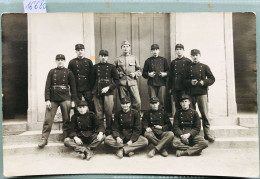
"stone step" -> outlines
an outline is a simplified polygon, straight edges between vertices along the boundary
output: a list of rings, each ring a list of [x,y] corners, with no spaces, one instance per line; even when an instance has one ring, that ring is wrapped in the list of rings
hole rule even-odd
[[[212,126],[211,129],[215,134],[216,138],[223,137],[227,138],[230,137],[257,137],[258,135],[258,128],[248,128],[240,126]],[[17,135],[15,135],[3,136],[3,143],[4,145],[17,144],[36,143],[38,143],[41,137],[41,131],[27,131]],[[50,135],[49,137],[49,141],[52,142],[62,141],[63,138],[61,130],[52,130]],[[203,135],[203,131],[200,131],[201,135]]]
[[[66,148],[62,142],[49,142],[47,146],[46,146],[42,149],[38,148],[37,143],[31,143],[11,145],[4,145],[3,148],[3,154],[6,155],[14,155],[29,154],[38,153],[36,154],[45,153],[68,153],[73,152],[72,150],[67,147]],[[232,138],[217,138],[215,142],[213,143],[209,143],[209,147],[208,148],[216,149],[221,148],[221,149],[240,148],[257,148],[259,147],[258,142],[258,138],[250,137],[242,138],[244,137],[236,137]],[[102,143],[98,148],[95,153],[114,153],[116,149],[109,147]],[[147,153],[151,148],[151,143],[147,148],[143,149],[140,150],[140,153]],[[175,149],[173,149],[169,146],[168,150],[170,151]]]
[[[258,127],[258,114],[255,114],[245,113],[243,114],[238,114],[238,124],[241,126],[250,128],[254,128]]]
[[[3,121],[3,126],[2,124],[3,130],[3,135],[15,135],[20,134],[26,131],[27,131],[27,122],[23,121],[14,121],[10,120],[8,121]]]

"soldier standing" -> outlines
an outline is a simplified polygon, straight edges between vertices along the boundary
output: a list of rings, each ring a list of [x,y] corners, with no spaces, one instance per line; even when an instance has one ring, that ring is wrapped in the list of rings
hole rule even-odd
[[[106,50],[100,50],[99,55],[100,62],[95,65],[94,66],[91,73],[91,85],[94,102],[96,113],[99,120],[103,120],[104,122],[104,114],[105,112],[106,124],[106,135],[110,135],[111,133],[112,117],[112,112],[114,105],[114,89],[118,86],[119,82],[119,79],[118,74],[116,68],[113,64],[108,63],[108,51]]]
[[[48,138],[51,131],[52,126],[55,115],[59,106],[60,106],[62,114],[63,124],[63,138],[65,139],[68,133],[70,116],[70,109],[75,106],[74,101],[77,99],[76,94],[76,88],[74,76],[72,72],[64,67],[65,60],[65,56],[59,53],[56,57],[57,68],[51,69],[48,74],[45,87],[45,96],[46,106],[45,119],[43,125],[41,142],[37,145],[42,149],[48,142]]]
[[[160,101],[161,106],[164,110],[165,100],[166,84],[166,80],[169,72],[169,66],[167,60],[159,55],[160,49],[159,51],[159,46],[158,44],[155,44],[151,45],[151,52],[153,56],[149,58],[145,61],[142,76],[146,79],[148,79],[147,83],[148,85],[148,89],[149,97],[158,97]]]
[[[169,118],[167,113],[159,108],[159,99],[156,97],[151,97],[150,100],[150,105],[151,109],[145,112],[142,118],[143,130],[145,131],[144,135],[154,146],[154,147],[148,154],[149,157],[153,157],[156,153],[160,153],[162,156],[166,157],[168,156],[168,152],[165,148],[169,142],[172,142],[174,135],[172,131],[171,132],[172,126],[172,125]]]
[[[177,157],[184,156],[199,155],[203,149],[207,148],[208,146],[208,142],[201,136],[199,134],[201,127],[201,122],[197,111],[193,109],[190,108],[190,100],[188,95],[183,95],[180,99],[180,104],[182,108],[176,112],[174,118],[173,129],[175,136],[173,140],[173,147],[177,149],[176,154]]]
[[[131,101],[133,107],[140,112],[141,110],[141,101],[139,92],[137,84],[137,78],[142,75],[140,66],[138,60],[135,56],[130,54],[131,48],[131,47],[130,43],[126,40],[122,42],[121,47],[123,54],[115,59],[115,65],[117,69],[119,76],[120,81],[120,85],[118,90],[120,99],[125,98],[126,96],[130,97]]]
[[[131,104],[129,96],[121,99],[121,104],[122,110],[119,111],[115,113],[112,129],[113,130],[112,135],[107,136],[105,140],[105,144],[115,148],[119,148],[116,154],[119,158],[123,158],[124,155],[132,156],[133,155],[135,150],[144,147],[148,145],[148,140],[144,137],[140,135],[141,133],[141,125],[140,116],[139,112],[135,110],[130,108]]]
[[[186,88],[184,82],[185,78],[185,74],[188,66],[191,62],[191,60],[185,57],[184,56],[184,46],[181,44],[176,44],[175,49],[177,56],[177,58],[171,62],[170,67],[170,73],[168,83],[169,81],[169,89],[170,93],[172,93],[174,100],[175,101],[171,104],[174,105],[175,102],[175,111],[181,109],[180,102],[180,98],[185,92]],[[174,107],[173,109],[173,117],[174,115]]]
[[[95,113],[89,111],[88,106],[86,101],[79,101],[77,105],[77,107],[78,113],[77,113],[72,116],[70,124],[69,137],[65,138],[64,143],[64,145],[68,147],[73,148],[75,152],[83,153],[84,155],[83,159],[87,159],[88,160],[93,156],[93,152],[92,150],[99,146],[104,140],[105,138],[104,131],[105,133],[104,124],[102,121],[98,120],[95,114]],[[87,144],[88,146],[87,147],[82,144]]]
[[[75,49],[77,56],[78,57],[73,59],[69,62],[68,69],[70,69],[73,73],[75,78],[78,100],[82,100],[82,96],[86,100],[89,106],[89,110],[92,111],[94,111],[94,106],[93,104],[91,91],[90,84],[90,75],[93,65],[92,61],[90,59],[86,58],[85,57],[85,48],[83,44],[77,44],[75,45]]]
[[[191,50],[191,57],[193,61],[188,67],[187,73],[187,77],[185,81],[185,83],[187,87],[187,91],[190,95],[192,99],[192,105],[193,109],[196,109],[196,103],[198,103],[198,107],[202,117],[202,122],[204,134],[205,139],[209,141],[210,142],[214,142],[215,138],[215,137],[210,131],[210,126],[208,114],[208,86],[212,85],[215,81],[215,78],[210,69],[206,64],[200,63],[200,59],[201,55],[199,50],[195,49]]]

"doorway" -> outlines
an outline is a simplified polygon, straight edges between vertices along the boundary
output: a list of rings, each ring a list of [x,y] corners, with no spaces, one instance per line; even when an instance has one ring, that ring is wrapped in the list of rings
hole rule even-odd
[[[145,60],[151,56],[150,50],[150,46],[154,43],[159,44],[160,48],[160,56],[167,58],[170,65],[170,37],[169,14],[163,13],[96,13],[94,21],[95,23],[95,53],[97,58],[100,49],[105,49],[109,51],[109,62],[114,64],[114,58],[121,55],[121,43],[123,40],[127,40],[131,43],[132,49],[132,54],[136,56],[139,60],[141,68],[143,68]],[[138,83],[138,85],[142,103],[142,110],[149,110],[149,98],[148,93],[147,80],[140,76]],[[115,110],[120,109],[119,101],[117,93],[115,96]],[[170,96],[167,96],[166,107],[169,112],[171,108]]]
[[[17,13],[13,14],[3,14],[2,17],[2,55],[2,82],[3,114],[3,119],[12,119],[27,120],[28,98],[28,45],[27,14],[21,14]]]

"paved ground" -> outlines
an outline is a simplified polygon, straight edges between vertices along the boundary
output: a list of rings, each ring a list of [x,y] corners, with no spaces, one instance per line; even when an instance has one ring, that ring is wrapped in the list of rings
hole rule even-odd
[[[42,174],[46,175],[55,174],[117,174],[147,174],[180,175],[196,175],[219,176],[229,176],[252,177],[259,177],[259,151],[256,149],[209,149],[204,150],[201,156],[183,157],[177,158],[173,152],[167,158],[157,155],[153,158],[147,158],[144,152],[137,153],[130,158],[126,157],[122,159],[118,159],[113,153],[109,154],[96,154],[90,161],[82,160],[80,155],[73,152],[69,153],[44,153],[38,154],[18,155],[6,156],[3,158],[4,162],[4,175],[8,176],[27,175],[37,175]]]

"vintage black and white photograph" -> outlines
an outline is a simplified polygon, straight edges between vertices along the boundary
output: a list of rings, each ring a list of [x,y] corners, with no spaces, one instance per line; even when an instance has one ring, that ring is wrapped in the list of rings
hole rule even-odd
[[[88,174],[141,174],[164,175],[259,177],[259,148],[257,94],[256,38],[256,17],[254,12],[208,12],[134,13],[60,12],[58,13],[3,13],[1,17],[2,39],[2,66],[3,162],[4,176]]]

